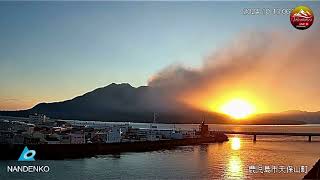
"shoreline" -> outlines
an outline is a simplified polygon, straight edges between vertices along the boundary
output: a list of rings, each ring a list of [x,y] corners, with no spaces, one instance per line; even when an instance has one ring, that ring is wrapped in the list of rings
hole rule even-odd
[[[210,123],[210,121],[205,123],[212,125],[212,124],[225,125],[309,125],[318,124],[316,123],[309,123],[302,121],[292,120],[292,122],[285,121],[281,123],[277,123],[267,122],[266,123],[262,122],[257,122],[255,123],[256,120],[254,120],[235,121],[231,119],[230,118],[229,122],[223,122],[219,123],[219,122]],[[129,121],[114,121],[94,120],[85,120],[77,119],[79,120],[73,119],[62,119],[50,118],[50,120],[55,121],[64,121],[68,122],[69,121],[90,122],[109,123],[136,123],[147,124],[151,124],[154,122],[136,121],[137,122]],[[20,116],[13,116],[1,115],[1,110],[0,112],[0,119],[3,118],[8,118],[12,120],[16,120],[20,119],[22,121],[30,119],[28,117]],[[187,123],[177,122],[169,122],[171,123],[165,122],[160,122],[162,121],[155,123],[157,124],[164,124],[171,125],[178,124],[176,125],[183,124],[199,124],[200,122]],[[272,121],[274,120],[269,120]]]

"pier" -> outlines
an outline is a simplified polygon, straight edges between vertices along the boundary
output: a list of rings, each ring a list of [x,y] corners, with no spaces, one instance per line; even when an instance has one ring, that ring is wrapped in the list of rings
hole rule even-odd
[[[257,137],[258,135],[260,136],[265,135],[272,136],[270,135],[279,136],[303,136],[308,137],[308,141],[311,142],[312,140],[312,136],[320,136],[320,133],[307,133],[289,132],[260,132],[242,131],[211,131],[212,133],[217,132],[219,132],[227,134],[237,134],[248,135],[252,135],[253,137],[253,141],[257,141]]]

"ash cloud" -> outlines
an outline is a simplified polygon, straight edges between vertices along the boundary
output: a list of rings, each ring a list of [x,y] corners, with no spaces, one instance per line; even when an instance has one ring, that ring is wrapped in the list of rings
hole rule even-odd
[[[198,68],[186,67],[183,65],[172,65],[159,72],[150,78],[149,86],[165,90],[169,96],[177,97],[188,103],[193,104],[192,99],[205,99],[209,98],[214,99],[235,89],[245,91],[258,97],[261,101],[269,106],[269,111],[283,111],[292,109],[296,109],[314,111],[320,110],[320,35],[319,31],[314,29],[300,31],[294,31],[287,33],[265,32],[252,32],[239,34],[238,38],[216,51],[203,60],[202,66]]]

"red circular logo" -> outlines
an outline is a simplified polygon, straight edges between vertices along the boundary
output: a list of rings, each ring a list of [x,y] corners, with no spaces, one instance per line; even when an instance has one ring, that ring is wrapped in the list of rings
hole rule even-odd
[[[296,29],[303,30],[308,29],[313,23],[314,19],[314,15],[312,11],[309,7],[305,6],[299,6],[295,8],[291,11],[290,18],[291,23]]]

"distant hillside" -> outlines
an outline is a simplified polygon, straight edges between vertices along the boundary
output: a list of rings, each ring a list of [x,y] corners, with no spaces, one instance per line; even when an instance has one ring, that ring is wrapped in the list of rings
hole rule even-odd
[[[287,111],[279,113],[260,114],[260,115],[255,116],[253,119],[258,119],[262,121],[264,120],[273,121],[280,121],[278,120],[285,121],[298,121],[306,123],[315,124],[320,124],[320,112],[310,112],[295,110],[290,110],[292,111]]]
[[[113,83],[105,87],[96,89],[81,96],[76,97],[72,99],[61,102],[47,103],[41,103],[30,109],[19,111],[1,111],[0,115],[7,116],[28,117],[30,114],[39,113],[45,114],[51,118],[62,119],[90,120],[111,121],[115,122],[119,121],[142,122],[153,122],[153,113],[156,113],[156,121],[163,123],[198,123],[205,119],[207,123],[225,123],[248,124],[291,124],[316,123],[320,123],[320,112],[313,113],[298,111],[289,111],[281,113],[267,114],[260,114],[253,117],[247,121],[232,121],[226,116],[218,113],[210,112],[204,112],[185,105],[166,95],[166,93],[158,89],[146,86],[136,88],[128,84],[117,84]]]

